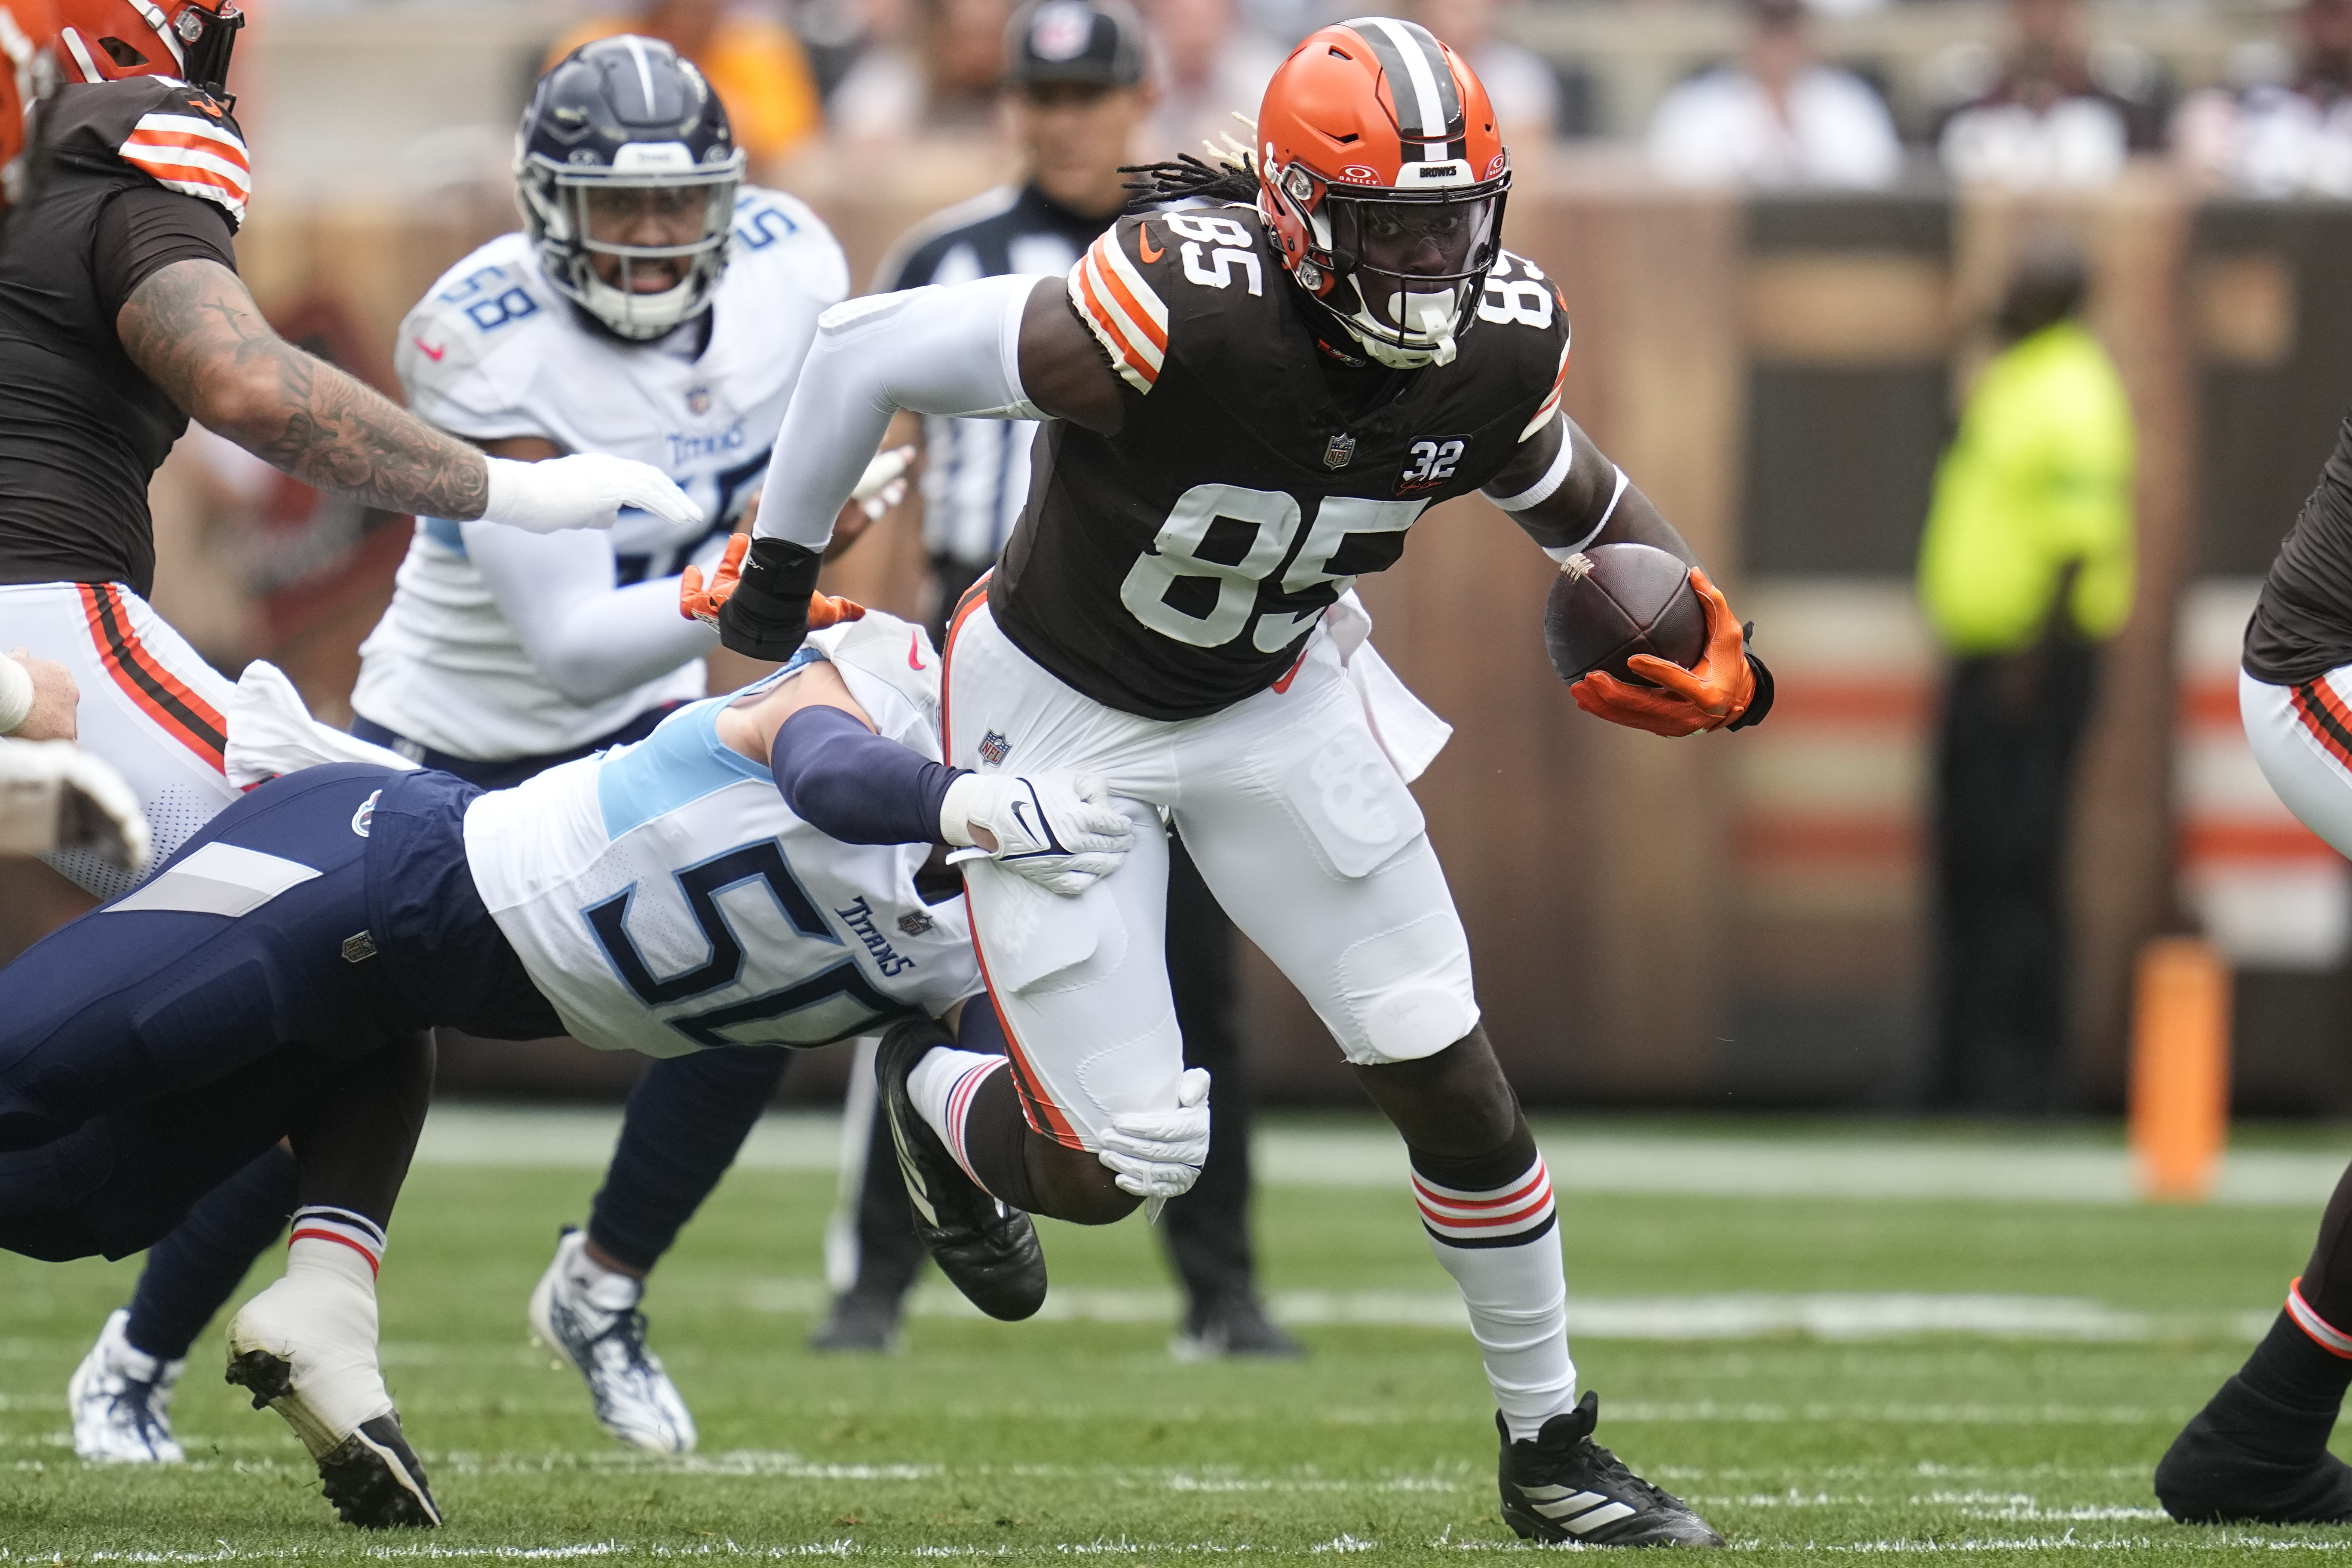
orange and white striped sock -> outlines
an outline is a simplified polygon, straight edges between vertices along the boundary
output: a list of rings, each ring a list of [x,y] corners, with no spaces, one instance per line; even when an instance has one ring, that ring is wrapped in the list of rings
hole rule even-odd
[[[1462,1292],[1491,1386],[1513,1440],[1534,1437],[1547,1419],[1574,1407],[1577,1377],[1567,1340],[1565,1277],[1549,1171],[1528,1138],[1507,1152],[1528,1161],[1514,1175],[1474,1187],[1464,1184],[1465,1172],[1446,1171],[1455,1184],[1446,1184],[1425,1173],[1418,1158],[1412,1174],[1414,1194],[1433,1252]]]

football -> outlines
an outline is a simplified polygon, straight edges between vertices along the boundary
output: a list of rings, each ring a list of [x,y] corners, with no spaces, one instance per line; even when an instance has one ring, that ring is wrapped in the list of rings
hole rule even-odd
[[[1646,652],[1688,668],[1704,654],[1707,633],[1705,607],[1689,579],[1689,568],[1674,554],[1648,545],[1629,542],[1601,545],[1569,557],[1550,588],[1545,616],[1545,637],[1551,662],[1562,679],[1570,683],[1597,669],[1635,685],[1653,684],[1630,670],[1627,660],[1633,655]]]

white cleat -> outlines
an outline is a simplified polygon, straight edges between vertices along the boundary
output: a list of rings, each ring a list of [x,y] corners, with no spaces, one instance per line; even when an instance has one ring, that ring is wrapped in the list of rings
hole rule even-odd
[[[129,1310],[118,1309],[108,1318],[100,1337],[68,1380],[68,1399],[73,1420],[75,1450],[81,1458],[95,1463],[174,1464],[184,1462],[184,1451],[172,1436],[168,1405],[185,1360],[162,1361],[131,1346],[125,1336]]]
[[[274,1408],[287,1420],[319,1466],[327,1498],[344,1521],[364,1528],[434,1527],[441,1521],[421,1464],[402,1434],[398,1416],[382,1378],[377,1357],[378,1317],[372,1269],[361,1254],[339,1255],[298,1266],[290,1252],[289,1273],[246,1304],[228,1325],[228,1382],[249,1389],[256,1408]]]
[[[578,1230],[563,1231],[555,1255],[532,1293],[527,1310],[535,1342],[558,1353],[583,1375],[590,1389],[598,1420],[619,1440],[656,1453],[682,1454],[693,1451],[698,1436],[691,1415],[658,1357],[646,1346],[646,1318],[636,1308],[643,1292],[642,1282],[617,1271],[601,1270],[583,1255],[586,1238]]]

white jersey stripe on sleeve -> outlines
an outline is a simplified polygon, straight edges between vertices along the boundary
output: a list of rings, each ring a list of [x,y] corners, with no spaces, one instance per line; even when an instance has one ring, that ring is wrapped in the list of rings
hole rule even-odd
[[[163,135],[190,136],[218,144],[241,163],[247,161],[247,149],[240,138],[224,125],[216,124],[197,116],[152,112],[142,117],[131,133],[135,137],[145,132]]]
[[[1149,393],[1163,366],[1167,321],[1166,306],[1119,251],[1114,231],[1098,238],[1070,273],[1069,289],[1074,302],[1111,358],[1120,375],[1140,392]]]
[[[151,172],[158,168],[178,171],[201,170],[214,174],[241,195],[250,195],[250,175],[242,164],[204,150],[175,146],[158,146],[135,139],[125,143],[120,153],[123,159]]]

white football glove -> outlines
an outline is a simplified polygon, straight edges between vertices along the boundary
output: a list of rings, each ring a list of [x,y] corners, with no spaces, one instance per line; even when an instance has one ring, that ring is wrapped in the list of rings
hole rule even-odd
[[[908,486],[904,477],[916,453],[911,444],[881,452],[871,460],[850,495],[869,520],[878,520],[905,499]]]
[[[112,864],[135,872],[144,867],[151,854],[152,832],[133,792],[112,765],[63,740],[37,742],[0,741],[0,854],[33,855],[55,849],[87,847]]]
[[[1132,844],[1133,823],[1113,805],[1101,779],[1045,775],[1035,778],[966,773],[950,784],[941,809],[942,837],[959,851],[947,857],[950,864],[987,857],[1055,893],[1074,897],[1115,870]],[[995,839],[993,852],[976,844],[980,830]]]
[[[1210,1147],[1209,1071],[1195,1067],[1181,1074],[1176,1110],[1116,1115],[1101,1136],[1100,1163],[1115,1173],[1115,1184],[1129,1194],[1160,1203],[1188,1192],[1197,1180]]]
[[[703,510],[665,475],[650,465],[605,454],[584,453],[535,462],[488,458],[488,501],[481,520],[543,533],[575,528],[611,528],[624,507],[642,510],[678,526],[704,521]]]

